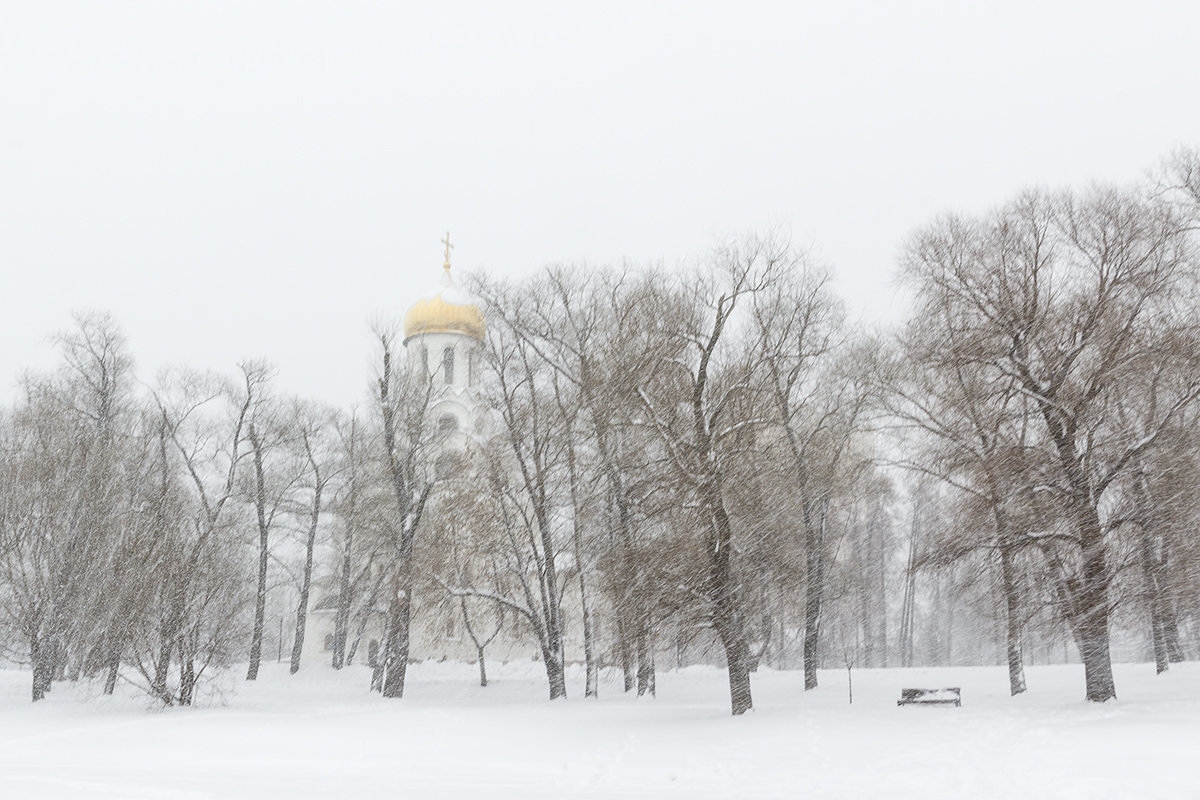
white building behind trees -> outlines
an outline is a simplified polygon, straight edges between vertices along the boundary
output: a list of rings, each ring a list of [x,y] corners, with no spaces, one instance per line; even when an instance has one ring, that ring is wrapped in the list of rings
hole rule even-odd
[[[474,492],[487,491],[487,455],[504,449],[493,440],[498,427],[482,386],[486,322],[479,303],[452,278],[448,245],[440,284],[415,301],[403,316],[404,379],[422,388],[429,440],[424,456],[435,484],[418,535],[418,590],[414,593],[409,660],[482,660],[481,645],[488,647],[488,657],[503,660],[536,660],[541,656],[537,637],[528,627],[526,618],[505,603],[486,597],[457,595],[454,590],[486,591],[513,600],[498,584],[503,577],[481,578],[480,571],[499,571],[492,548],[507,549],[494,531],[485,535],[478,530],[490,522],[471,497]],[[317,579],[308,609],[312,645],[304,649],[305,664],[330,663],[335,645],[340,580],[334,573]],[[369,591],[360,591],[356,611],[349,618],[345,651],[348,661],[374,665],[383,652],[386,603],[380,596],[372,605]],[[582,640],[568,635],[564,642],[577,660],[582,658]],[[505,470],[514,468],[503,458]]]

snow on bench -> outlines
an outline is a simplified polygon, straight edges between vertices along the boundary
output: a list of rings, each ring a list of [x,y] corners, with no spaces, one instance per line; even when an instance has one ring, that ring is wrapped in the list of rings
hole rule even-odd
[[[952,704],[957,707],[961,706],[961,690],[958,686],[953,688],[929,689],[906,688],[901,690],[901,699],[896,702],[898,706],[913,704]]]

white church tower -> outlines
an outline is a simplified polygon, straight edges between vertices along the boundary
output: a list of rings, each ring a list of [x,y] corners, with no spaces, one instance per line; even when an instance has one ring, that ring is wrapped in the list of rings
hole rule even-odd
[[[473,299],[454,282],[451,276],[450,252],[452,247],[448,232],[443,242],[445,246],[444,273],[442,285],[416,302],[406,314],[403,321],[404,343],[409,364],[422,366],[432,383],[430,415],[435,422],[443,451],[462,450],[473,437],[483,433],[484,418],[481,407],[479,385],[483,342],[486,330],[483,315]]]

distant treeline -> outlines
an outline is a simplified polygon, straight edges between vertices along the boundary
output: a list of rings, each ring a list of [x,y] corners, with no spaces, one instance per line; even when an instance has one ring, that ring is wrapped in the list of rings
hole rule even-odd
[[[330,663],[349,664],[368,625],[384,631],[371,682],[386,697],[402,696],[414,622],[435,614],[456,616],[475,645],[483,683],[485,650],[502,626],[517,626],[541,654],[551,698],[565,696],[565,639],[580,640],[590,696],[604,665],[623,669],[626,690],[653,694],[656,667],[705,659],[728,667],[733,714],[752,708],[751,676],[760,664],[803,668],[806,688],[816,687],[818,667],[1007,662],[1012,693],[1022,692],[1029,650],[1081,659],[1089,701],[1113,698],[1112,636],[1144,646],[1161,671],[1200,648],[1200,155],[1184,150],[1137,186],[1027,192],[981,216],[943,216],[913,234],[904,247],[900,275],[917,303],[901,330],[856,331],[830,288],[830,273],[778,234],[752,235],[722,243],[686,270],[549,266],[520,283],[473,277],[469,286],[488,322],[476,388],[489,420],[453,449],[431,410],[440,378],[408,357],[394,331],[377,329],[375,389],[353,413],[279,395],[267,362],[243,363],[234,377],[178,369],[144,385],[115,320],[89,312],[59,337],[59,368],[25,377],[20,400],[0,415],[0,643],[8,658],[30,666],[35,702],[59,681],[93,678],[106,694],[126,680],[166,704],[191,704],[202,679],[239,662],[257,676],[272,619],[286,607],[292,671],[300,669],[314,584],[328,586],[336,607]]]

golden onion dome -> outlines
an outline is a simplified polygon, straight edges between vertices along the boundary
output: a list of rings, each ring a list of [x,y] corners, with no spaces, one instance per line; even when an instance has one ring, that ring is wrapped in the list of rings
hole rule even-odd
[[[435,295],[418,300],[405,315],[403,325],[405,338],[420,334],[431,333],[462,333],[482,340],[485,335],[485,325],[482,313],[469,297],[456,288],[451,286],[436,293]]]
[[[454,283],[450,274],[449,252],[450,246],[447,233],[446,248],[445,275],[443,285],[429,295],[417,301],[406,314],[403,321],[404,335],[406,339],[415,335],[430,333],[460,333],[483,340],[486,329],[483,314],[470,296]]]

